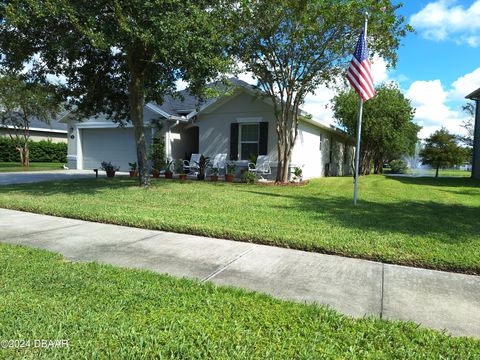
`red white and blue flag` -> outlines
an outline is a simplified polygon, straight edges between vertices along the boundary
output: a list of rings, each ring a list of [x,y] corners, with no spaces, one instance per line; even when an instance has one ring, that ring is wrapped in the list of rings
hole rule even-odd
[[[347,80],[349,81],[351,85],[363,100],[363,101],[367,101],[375,96],[375,92],[373,84],[373,79],[371,73],[371,64],[368,58],[368,51],[365,39],[365,33],[362,32],[357,43],[355,51],[346,75]]]

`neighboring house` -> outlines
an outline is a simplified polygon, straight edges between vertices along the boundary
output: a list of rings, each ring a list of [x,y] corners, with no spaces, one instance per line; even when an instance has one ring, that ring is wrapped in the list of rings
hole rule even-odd
[[[67,141],[67,124],[57,121],[52,121],[48,124],[37,119],[31,119],[29,128],[30,136],[30,140],[35,141],[48,140],[57,143],[61,142],[66,143]],[[0,124],[0,136],[9,136],[8,133],[16,130],[11,126],[7,126]]]
[[[184,90],[175,98],[168,97],[162,104],[148,103],[145,107],[144,119],[147,146],[151,144],[153,136],[157,128],[155,124],[160,123],[166,142],[166,157],[172,159],[189,159],[192,153],[200,153],[210,157],[220,153],[226,153],[229,159],[236,161],[237,169],[246,168],[252,155],[267,155],[271,158],[272,178],[276,175],[277,157],[277,146],[276,121],[273,110],[273,106],[269,99],[259,97],[256,89],[250,85],[237,79],[229,79],[234,86],[224,91],[221,95],[198,104],[197,99]],[[128,122],[124,128],[102,117],[79,121],[67,120],[69,129],[68,158],[69,168],[88,169],[99,168],[101,161],[110,161],[124,170],[128,170],[128,163],[136,161],[136,148],[132,125]],[[299,123],[299,131],[297,141],[293,150],[291,167],[302,166],[304,178],[347,175],[352,173],[354,147],[353,140],[340,130],[320,123],[307,117],[302,117]]]
[[[472,166],[472,177],[480,180],[480,108],[479,104],[480,100],[480,88],[465,97],[476,102],[475,122],[474,133],[473,153]]]

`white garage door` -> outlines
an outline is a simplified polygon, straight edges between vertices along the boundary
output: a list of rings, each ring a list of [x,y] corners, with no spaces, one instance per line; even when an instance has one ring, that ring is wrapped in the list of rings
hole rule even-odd
[[[135,140],[134,136],[134,132],[132,128],[111,128],[107,129],[81,129],[83,162],[83,169],[89,169],[100,168],[101,161],[106,161],[120,167],[121,171],[128,171],[129,167],[128,163],[137,161]]]

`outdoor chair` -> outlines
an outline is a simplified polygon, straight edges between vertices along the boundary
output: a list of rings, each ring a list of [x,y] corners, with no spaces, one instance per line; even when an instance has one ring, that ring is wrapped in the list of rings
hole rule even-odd
[[[266,175],[270,175],[271,173],[270,160],[269,156],[263,155],[257,157],[257,159],[256,164],[252,163],[248,163],[248,171],[253,172],[257,174],[257,176],[260,176],[260,180],[267,180],[263,178]]]
[[[199,169],[198,164],[201,155],[199,154],[194,154],[196,153],[192,154],[190,160],[184,160],[183,165],[184,172],[187,174],[193,174],[193,175],[197,174]]]
[[[218,153],[220,154],[216,154],[212,161],[211,161],[209,166],[207,170],[211,170],[212,168],[216,168],[220,171],[225,169],[227,160],[227,154],[225,153]]]

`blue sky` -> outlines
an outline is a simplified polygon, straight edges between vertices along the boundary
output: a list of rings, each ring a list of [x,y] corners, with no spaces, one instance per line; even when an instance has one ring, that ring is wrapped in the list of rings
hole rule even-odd
[[[460,108],[467,102],[465,96],[480,87],[480,0],[403,0],[404,6],[398,10],[417,31],[404,38],[399,53],[399,60],[395,69],[388,69],[384,60],[380,58],[372,59],[374,80],[376,84],[395,81],[416,109],[415,122],[423,127],[418,136],[423,139],[443,126],[456,134],[465,134],[461,125],[468,117]],[[318,120],[327,123],[334,123],[329,101],[335,94],[334,90],[321,86],[315,93],[307,96],[303,108]],[[256,83],[250,74],[242,74],[241,78],[247,82]],[[400,1],[393,0],[397,5]]]
[[[384,81],[396,81],[416,109],[415,121],[423,127],[419,135],[422,139],[443,126],[456,133],[463,133],[462,123],[467,117],[461,110],[461,105],[466,104],[465,95],[480,87],[480,0],[457,0],[421,1],[407,0],[399,11],[415,29],[416,33],[410,34],[403,40],[399,53],[399,59],[396,69],[387,69],[383,59],[374,59],[374,79],[377,84]],[[318,119],[325,122],[332,122],[332,112],[324,109],[335,92],[322,86],[314,95],[307,96],[304,108]]]
[[[465,96],[480,87],[480,0],[448,0],[422,1],[406,0],[399,12],[406,17],[409,23],[415,28],[416,32],[407,36],[403,41],[399,53],[399,59],[396,69],[382,73],[382,69],[378,70],[381,80],[392,80],[398,82],[405,94],[416,108],[415,121],[424,128],[420,131],[420,137],[424,138],[443,126],[456,133],[463,133],[462,123],[467,117],[460,107],[466,103]]]

